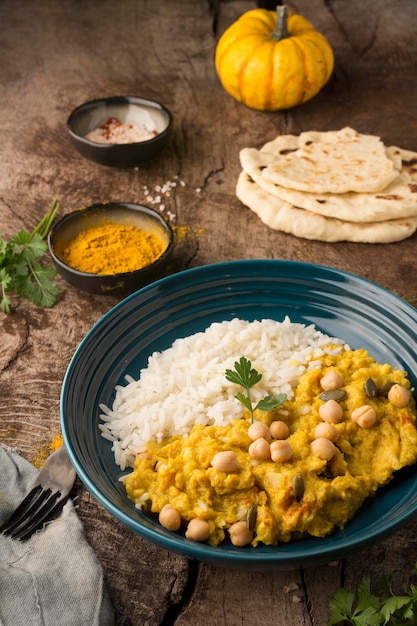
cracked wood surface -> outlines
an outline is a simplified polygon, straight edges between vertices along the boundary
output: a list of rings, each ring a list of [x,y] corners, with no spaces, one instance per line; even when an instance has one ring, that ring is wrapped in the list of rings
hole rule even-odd
[[[406,299],[416,298],[415,236],[391,245],[333,244],[306,241],[268,229],[235,198],[234,189],[240,170],[238,152],[245,146],[259,147],[280,133],[337,129],[349,125],[361,132],[380,135],[386,143],[417,151],[417,89],[415,81],[417,44],[417,4],[412,0],[378,0],[366,3],[356,0],[298,0],[291,5],[328,37],[337,58],[334,74],[327,86],[311,102],[290,111],[267,113],[251,111],[234,101],[222,89],[214,71],[213,56],[217,37],[242,13],[256,6],[255,1],[161,0],[69,0],[65,2],[0,0],[0,100],[1,106],[0,229],[7,237],[21,228],[31,229],[50,206],[53,196],[59,199],[62,214],[89,203],[114,199],[142,202],[162,211],[176,227],[178,240],[171,271],[224,260],[251,258],[272,258],[313,262],[349,271],[376,282]],[[77,481],[75,491],[77,506],[89,540],[101,561],[114,605],[136,625],[218,626],[325,625],[328,618],[328,602],[340,583],[354,588],[365,573],[376,579],[396,568],[408,574],[417,558],[415,522],[372,547],[341,562],[302,570],[271,572],[231,571],[193,562],[148,543],[115,521]],[[1,349],[0,353],[1,441],[16,448],[30,461],[59,428],[59,397],[63,376],[76,346],[95,322],[112,307],[116,300],[83,293],[59,280],[62,294],[55,307],[47,311],[16,300],[11,316],[0,316]],[[107,169],[81,159],[71,146],[64,127],[69,112],[82,101],[117,93],[138,95],[163,101],[174,114],[174,133],[166,150],[156,161],[131,170]],[[160,194],[157,187],[172,180],[183,181],[167,196]]]

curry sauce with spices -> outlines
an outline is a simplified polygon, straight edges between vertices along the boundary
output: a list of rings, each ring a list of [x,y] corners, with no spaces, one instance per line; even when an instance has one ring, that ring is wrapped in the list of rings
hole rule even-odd
[[[273,546],[306,536],[322,537],[345,526],[368,497],[374,496],[378,488],[386,484],[397,470],[414,463],[417,459],[416,410],[406,373],[385,364],[378,364],[365,350],[361,349],[322,357],[322,368],[308,371],[300,377],[293,399],[270,412],[255,411],[255,418],[269,425],[278,420],[287,423],[289,433],[286,439],[292,450],[291,459],[277,463],[269,459],[257,461],[247,452],[252,441],[248,433],[252,421],[242,418],[222,427],[194,425],[188,437],[176,436],[159,443],[149,441],[146,452],[137,456],[133,472],[124,479],[127,493],[140,509],[149,507],[151,514],[158,514],[167,503],[180,513],[184,528],[189,521],[196,518],[206,520],[209,530],[207,543],[218,545],[229,538],[230,530],[235,524],[244,521],[250,525],[250,542],[253,547],[262,544]],[[337,430],[332,458],[326,459],[312,453],[316,427],[324,421],[319,412],[324,403],[320,381],[327,372],[336,372],[342,381],[343,397],[339,402],[343,416],[331,426]],[[210,463],[219,451],[234,451],[238,469],[228,472],[218,470]],[[406,391],[409,401],[406,406],[396,407],[382,391],[387,384],[398,385]],[[369,406],[375,413],[375,421],[370,427],[362,427],[351,417],[356,408]],[[374,381],[376,393],[369,398],[366,381]]]

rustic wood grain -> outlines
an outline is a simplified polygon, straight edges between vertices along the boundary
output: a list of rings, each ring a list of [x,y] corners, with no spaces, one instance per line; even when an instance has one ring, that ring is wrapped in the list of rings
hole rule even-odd
[[[0,124],[1,134],[0,185],[0,230],[7,235],[34,226],[57,196],[62,214],[89,203],[111,199],[143,202],[160,210],[176,228],[178,241],[171,272],[220,260],[255,258],[289,259],[322,264],[361,275],[410,300],[417,297],[415,236],[397,244],[381,245],[311,242],[270,230],[236,199],[234,191],[240,169],[238,151],[245,146],[259,147],[280,133],[298,133],[307,129],[330,130],[349,125],[362,132],[380,135],[386,143],[417,151],[417,88],[415,82],[417,42],[417,4],[411,0],[377,0],[372,3],[312,0],[295,0],[290,4],[327,36],[336,54],[335,71],[327,86],[312,101],[289,111],[266,113],[250,110],[233,100],[220,86],[212,62],[217,38],[243,11],[256,7],[256,2],[237,0],[210,2],[206,0],[124,0],[121,4],[108,0],[68,0],[64,2],[2,0],[0,7]],[[113,603],[135,625],[155,626],[165,624],[211,626],[324,625],[328,617],[328,601],[340,583],[354,588],[365,573],[377,578],[398,567],[406,576],[417,558],[415,522],[376,545],[341,562],[303,570],[268,572],[233,571],[193,562],[150,544],[116,522],[77,481],[74,496],[89,541],[100,558]],[[63,376],[76,347],[93,324],[112,307],[116,300],[84,293],[58,280],[62,293],[55,307],[46,311],[15,299],[11,316],[0,315],[2,349],[0,353],[1,441],[15,447],[32,462],[39,450],[59,428],[59,397]],[[75,152],[65,131],[66,118],[77,104],[96,97],[129,93],[161,100],[174,114],[174,132],[165,152],[153,162],[131,170],[108,169],[84,160]],[[177,180],[177,188],[157,202],[157,185]]]

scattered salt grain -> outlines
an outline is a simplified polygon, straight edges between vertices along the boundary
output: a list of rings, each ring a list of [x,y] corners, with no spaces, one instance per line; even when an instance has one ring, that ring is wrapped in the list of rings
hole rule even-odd
[[[299,588],[298,584],[294,582],[290,582],[288,585],[284,586],[284,592],[287,594],[293,591],[295,591],[299,589]]]

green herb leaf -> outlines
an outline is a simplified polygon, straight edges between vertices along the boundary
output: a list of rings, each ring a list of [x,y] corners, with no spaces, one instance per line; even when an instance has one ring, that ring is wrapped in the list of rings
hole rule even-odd
[[[332,626],[349,619],[353,612],[353,605],[355,597],[353,593],[343,588],[339,588],[335,593],[332,600],[330,601],[329,606],[332,612],[331,618],[328,623],[328,626]]]
[[[382,618],[378,611],[379,607],[378,601],[375,603],[374,599],[370,600],[370,605],[366,605],[366,599],[370,595],[366,589],[366,582],[365,579],[361,582],[362,587],[356,607],[354,609],[355,595],[343,588],[337,590],[329,604],[331,611],[331,617],[328,622],[328,626],[334,626],[337,624],[350,624],[354,626],[377,626],[383,623]]]
[[[381,615],[384,619],[384,624],[388,624],[393,615],[398,614],[399,610],[403,608],[409,608],[411,601],[409,596],[393,596],[395,597],[388,598],[383,604],[380,611]],[[411,611],[407,617],[412,617],[414,613],[411,605]],[[408,611],[404,610],[404,617],[406,617],[405,613]]]
[[[275,398],[270,396],[266,396],[265,398],[258,402],[255,408],[263,411],[270,411],[280,406],[285,402],[287,398],[286,394],[278,394]]]
[[[47,251],[47,244],[37,233],[33,235],[25,231],[20,231],[11,238],[11,242],[21,247],[21,255],[26,260],[32,260],[41,256]]]
[[[36,305],[50,307],[54,304],[59,293],[58,287],[54,284],[53,279],[56,275],[56,271],[49,265],[38,263],[48,249],[45,240],[59,207],[58,201],[54,200],[50,210],[41,220],[32,232],[22,230],[11,237],[10,241],[5,241],[0,232],[0,280],[1,310],[6,313],[10,312],[11,303],[9,293],[15,291],[18,296],[28,298]]]
[[[7,293],[11,282],[11,278],[7,272],[3,267],[0,271],[1,300],[1,310],[5,313],[10,313],[10,299]]]
[[[365,576],[361,581],[356,595],[343,588],[338,589],[329,603],[331,614],[327,626],[335,626],[341,624],[350,624],[354,626],[394,626],[395,624],[403,626],[417,626],[417,587],[412,583],[403,585],[403,595],[395,595],[393,589],[393,581],[397,571],[384,577],[380,583],[384,594],[380,597],[373,594],[370,589],[370,576]],[[417,576],[417,562],[412,572],[413,576]]]
[[[378,598],[371,593],[370,588],[370,576],[365,576],[361,581],[358,587],[358,600],[356,608],[356,612],[361,612],[365,610],[369,607],[371,607],[375,610],[378,610],[380,605]]]
[[[251,402],[249,397],[245,396],[242,392],[238,392],[235,396],[245,407],[249,412],[252,412],[252,407]]]
[[[230,381],[240,385],[248,390],[256,384],[262,379],[262,375],[254,369],[252,369],[250,361],[244,357],[241,357],[239,361],[234,363],[235,371],[228,369],[226,371],[226,379]]]
[[[275,398],[268,396],[258,402],[254,409],[250,396],[250,389],[262,379],[262,375],[253,368],[250,360],[245,357],[241,357],[238,362],[234,363],[234,370],[226,369],[225,376],[228,381],[241,386],[246,390],[246,395],[239,391],[235,396],[249,412],[253,423],[254,417],[254,411],[257,409],[265,411],[271,410],[283,404],[287,398],[286,394],[280,394]]]
[[[56,298],[59,294],[59,290],[53,281],[56,274],[55,270],[49,266],[42,266],[35,261],[29,268],[31,274],[21,277],[16,276],[15,285],[15,289],[19,296],[29,298],[36,306],[51,307],[55,303]]]
[[[369,607],[359,613],[354,615],[352,623],[356,626],[378,626],[382,624],[381,617],[380,613],[373,608]]]

